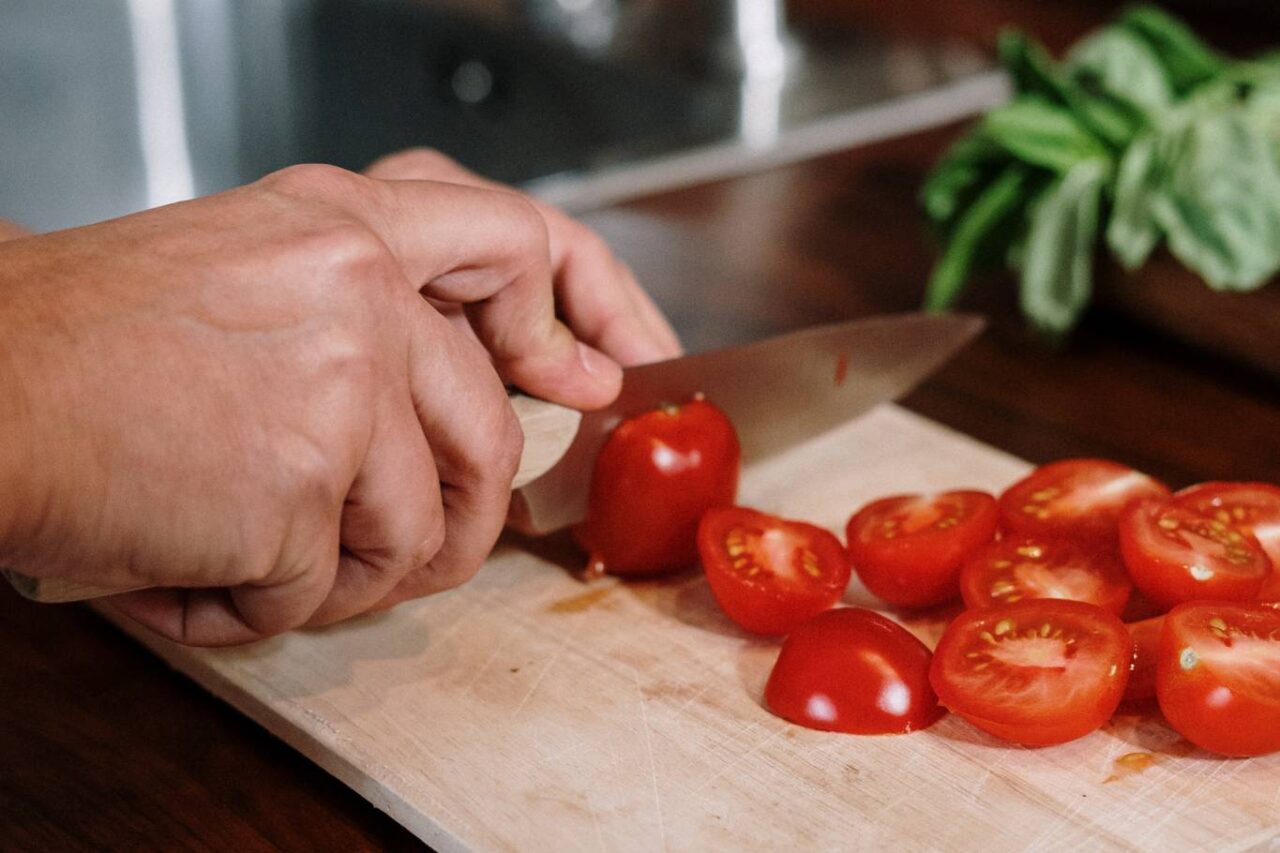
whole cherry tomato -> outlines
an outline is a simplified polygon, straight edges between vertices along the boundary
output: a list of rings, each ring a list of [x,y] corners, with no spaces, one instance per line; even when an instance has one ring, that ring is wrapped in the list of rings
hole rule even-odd
[[[699,525],[698,546],[710,588],[724,612],[745,630],[765,635],[784,634],[808,618],[833,606],[842,597],[851,575],[843,546],[830,531],[803,522],[789,521],[739,506],[708,510]]]
[[[987,493],[975,491],[954,491],[935,495],[902,495],[877,500],[860,509],[847,523],[847,546],[854,570],[870,592],[888,603],[902,607],[927,607],[955,598],[959,593],[958,579],[963,562],[979,548],[994,539],[998,520],[995,499]]]
[[[1033,599],[986,610],[968,610],[955,619],[944,633],[936,648],[930,678],[942,704],[980,729],[1003,739],[1035,747],[1071,741],[1096,729],[1113,714],[1124,693],[1133,657],[1133,642],[1124,624],[1114,614],[1084,602],[1055,599]]]
[[[1118,515],[1128,503],[1138,498],[1167,496],[1169,489],[1149,476],[1124,465],[1106,460],[1085,458],[1063,460],[1043,465],[1007,489],[999,498],[1001,528],[1007,532],[1016,535],[1100,540],[1114,543]]]
[[[1236,600],[1256,600],[1271,569],[1270,562],[1254,537],[1230,524],[1199,513],[1173,499],[1150,499],[1131,504],[1122,514],[1119,527],[1121,553],[1132,580],[1148,599],[1166,609],[1183,602],[1201,599]]]
[[[1280,609],[1258,604],[1223,602],[1192,602],[1178,606],[1165,616],[1156,674],[1157,695],[1163,715],[1173,728],[1197,746],[1225,755],[1248,756],[1280,751]]]
[[[841,608],[821,613],[794,629],[785,641],[765,688],[765,702],[770,711],[782,718],[810,728],[858,734],[902,734],[927,727],[943,715],[928,678],[931,655],[926,645],[898,624],[874,612],[859,608]]]
[[[968,559],[962,568],[960,582],[962,596],[968,608],[981,609],[1033,598],[1052,598],[1082,601],[1097,605],[1117,614],[1124,612],[1132,590],[1132,585],[1117,554],[1109,547],[1063,539],[1015,537],[996,541],[981,549]]]
[[[652,575],[695,566],[698,562],[696,537],[699,520],[708,509],[732,505],[737,493],[741,453],[736,431],[727,416],[710,402],[697,398],[683,405],[663,407],[620,422],[605,441],[593,470],[586,520],[573,530],[576,541],[589,553],[589,570],[629,576]]]

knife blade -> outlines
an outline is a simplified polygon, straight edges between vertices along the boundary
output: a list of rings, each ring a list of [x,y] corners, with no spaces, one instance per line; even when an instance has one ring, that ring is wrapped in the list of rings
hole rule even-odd
[[[621,396],[606,409],[584,415],[557,405],[518,395],[511,399],[525,435],[525,448],[516,478],[508,524],[523,533],[541,535],[568,526],[585,518],[590,479],[596,457],[610,430],[625,417],[702,394],[728,414],[739,434],[745,462],[760,458],[834,427],[907,392],[983,329],[984,321],[973,315],[902,314],[875,317],[808,329],[741,346],[625,369]],[[2,571],[14,587],[27,598],[50,603],[92,599],[135,589],[110,588],[65,578],[36,578],[12,571]]]
[[[606,409],[584,415],[572,443],[553,467],[513,495],[509,524],[522,533],[540,535],[574,524],[585,517],[593,463],[609,432],[624,418],[665,404],[685,402],[698,392],[726,412],[739,433],[745,462],[761,458],[837,426],[878,405],[904,395],[980,332],[985,322],[975,315],[906,314],[877,316],[806,329],[748,344],[625,369],[621,396]]]

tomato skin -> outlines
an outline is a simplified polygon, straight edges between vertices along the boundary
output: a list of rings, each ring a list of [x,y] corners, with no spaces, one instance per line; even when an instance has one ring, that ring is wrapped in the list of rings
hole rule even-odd
[[[998,518],[994,497],[984,492],[965,490],[948,492],[932,496],[900,495],[877,500],[863,507],[851,517],[846,526],[848,552],[855,572],[870,592],[892,605],[910,608],[927,607],[953,599],[959,594],[959,573],[964,560],[995,536]]]
[[[1102,459],[1080,458],[1061,460],[1041,466],[1003,492],[999,498],[1001,530],[1014,535],[1115,542],[1117,517],[1127,504],[1139,498],[1168,496],[1170,490],[1157,480],[1122,464]]]
[[[986,610],[968,610],[956,618],[943,634],[935,653],[929,677],[942,704],[974,725],[1000,738],[1030,746],[1045,746],[1066,742],[1093,732],[1113,714],[1125,691],[1134,648],[1128,631],[1116,615],[1089,603],[1060,599],[1031,599]]]
[[[765,705],[779,717],[809,728],[858,734],[901,734],[925,728],[944,715],[928,679],[931,654],[922,642],[892,620],[863,608],[841,608],[821,613],[797,627],[786,639],[765,688]]]
[[[803,522],[789,521],[739,506],[708,510],[699,525],[698,546],[710,588],[723,611],[745,630],[762,635],[786,634],[803,621],[832,607],[842,596],[852,574],[841,542],[829,531]]]
[[[597,459],[592,478],[586,519],[573,530],[574,538],[590,556],[591,570],[626,576],[647,576],[692,567],[698,563],[696,536],[699,521],[708,508],[732,505],[737,494],[741,454],[737,433],[726,415],[708,401],[697,398],[683,405],[664,407],[623,420],[608,436]]]
[[[1124,695],[1124,701],[1139,701],[1153,698],[1156,694],[1156,672],[1164,620],[1162,615],[1137,622],[1125,623],[1134,643],[1134,655],[1129,678]]]
[[[1123,559],[1132,580],[1148,599],[1166,610],[1186,601],[1209,599],[1226,600],[1254,600],[1259,595],[1271,564],[1253,537],[1227,524],[1200,514],[1172,499],[1151,499],[1130,504],[1120,518],[1120,546]]]
[[[1178,606],[1165,617],[1157,667],[1157,694],[1162,712],[1171,726],[1189,741],[1212,752],[1230,756],[1251,756],[1280,751],[1280,610],[1263,605],[1232,602],[1192,602]]]
[[[1081,544],[1073,540],[1021,537],[998,540],[982,548],[967,560],[962,568],[960,581],[961,593],[967,608],[983,609],[1032,598],[1057,598],[1086,601],[1117,614],[1123,614],[1133,589],[1118,556],[1105,547]]]

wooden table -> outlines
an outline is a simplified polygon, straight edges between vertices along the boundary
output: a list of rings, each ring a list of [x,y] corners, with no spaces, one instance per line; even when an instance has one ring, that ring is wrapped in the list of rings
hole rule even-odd
[[[63,849],[68,847],[356,850],[416,848],[418,842],[356,795],[164,665],[83,607],[41,607],[21,600],[5,587],[0,598],[0,849]],[[648,284],[695,351],[825,321],[916,307],[933,255],[913,199],[923,172],[958,129],[951,128],[749,177],[647,199],[588,217]],[[1033,462],[1084,454],[1119,458],[1180,486],[1200,478],[1280,480],[1280,395],[1273,380],[1190,350],[1121,316],[1095,311],[1064,350],[1037,347],[1022,331],[1004,282],[996,281],[971,303],[993,316],[993,330],[905,401],[907,407]],[[1019,15],[1034,22],[1046,4],[978,1],[956,26],[987,39],[1002,16]],[[1098,18],[1105,3],[1054,7],[1044,22],[1059,43]],[[935,27],[942,16],[920,3],[920,26]]]

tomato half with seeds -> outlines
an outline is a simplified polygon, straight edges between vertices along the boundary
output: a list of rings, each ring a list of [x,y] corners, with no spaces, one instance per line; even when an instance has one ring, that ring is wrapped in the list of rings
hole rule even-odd
[[[764,635],[786,634],[806,619],[832,607],[843,594],[850,578],[850,570],[841,542],[827,530],[804,522],[790,521],[740,506],[707,511],[698,528],[698,547],[710,588],[724,612],[745,630]]]
[[[878,613],[860,608],[840,608],[819,614],[796,628],[785,641],[765,688],[765,704],[771,712],[789,721],[814,729],[860,734],[902,734],[928,727],[943,715],[928,678],[931,656],[929,649],[906,629]]]
[[[1070,540],[1023,537],[1002,539],[982,548],[966,562],[961,572],[960,587],[966,606],[977,610],[1027,599],[1046,598],[1077,600],[1092,603],[1119,615],[1125,610],[1132,588],[1118,555],[1108,548]]]
[[[981,491],[961,490],[932,495],[900,495],[877,500],[860,509],[847,523],[847,546],[854,570],[867,589],[882,600],[900,607],[927,607],[955,598],[959,593],[959,572],[965,559],[994,538],[998,522],[995,498]]]
[[[995,737],[1030,746],[1056,745],[1086,735],[1101,726],[1114,712],[1124,694],[1133,654],[1132,640],[1124,624],[1114,614],[1088,603],[1055,599],[1035,599],[991,609],[966,611],[954,620],[939,640],[931,670],[931,682],[944,706]]]
[[[1164,617],[1159,616],[1126,624],[1134,644],[1134,655],[1129,678],[1124,695],[1124,701],[1138,701],[1153,698],[1156,694],[1156,674]]]
[[[1169,724],[1192,743],[1216,753],[1234,756],[1250,756],[1280,751],[1280,609],[1260,605],[1225,602],[1191,602],[1173,609],[1165,618],[1157,669],[1157,694],[1161,709]]]
[[[698,565],[696,537],[700,518],[710,508],[732,505],[737,493],[741,453],[737,433],[727,416],[710,402],[697,398],[683,405],[665,407],[623,420],[607,437],[593,469],[586,520],[572,531],[576,540],[589,555],[589,571],[627,576],[653,575]]]
[[[1232,524],[1242,531],[1254,536],[1272,564],[1272,569],[1258,598],[1263,601],[1280,601],[1280,487],[1266,483],[1250,482],[1207,482],[1179,491],[1175,496],[1178,502],[1226,523]]]
[[[1187,601],[1208,599],[1227,600],[1255,600],[1271,568],[1270,562],[1253,537],[1232,525],[1199,513],[1175,500],[1156,499],[1137,502],[1126,509],[1120,520],[1120,546],[1123,559],[1132,580],[1148,599],[1166,609]]]
[[[1130,467],[1109,460],[1082,458],[1057,461],[1037,468],[1028,476],[1009,487],[999,498],[1001,526],[1004,531],[1016,535],[1115,541],[1118,515],[1134,499],[1166,496],[1170,492],[1164,484]]]

